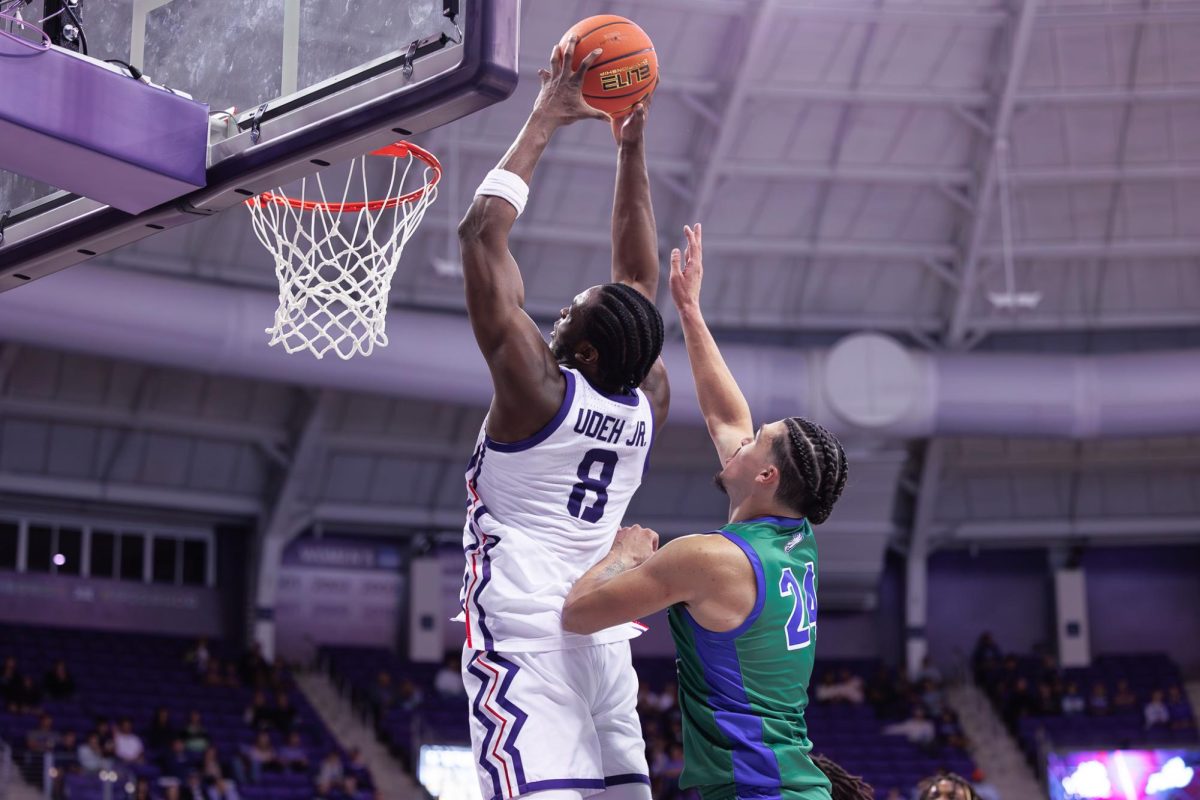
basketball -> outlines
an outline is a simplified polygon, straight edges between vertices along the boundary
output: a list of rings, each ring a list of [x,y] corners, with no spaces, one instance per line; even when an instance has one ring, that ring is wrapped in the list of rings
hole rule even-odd
[[[658,82],[658,63],[653,43],[645,32],[634,22],[618,15],[596,15],[578,22],[564,36],[562,42],[564,46],[572,36],[580,36],[571,67],[577,69],[587,54],[596,49],[601,49],[603,53],[588,70],[584,78],[583,95],[588,104],[617,118],[626,115],[633,106],[653,92]]]

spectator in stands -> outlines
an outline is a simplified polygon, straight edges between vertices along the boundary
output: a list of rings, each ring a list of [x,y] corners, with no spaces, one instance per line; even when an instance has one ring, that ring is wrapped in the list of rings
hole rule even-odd
[[[209,746],[204,752],[200,770],[203,779],[207,786],[217,782],[228,782],[224,767],[221,763],[217,747]]]
[[[299,732],[292,732],[289,736],[286,743],[278,749],[278,760],[284,768],[293,772],[307,773],[310,765],[307,752],[303,745]]]
[[[678,783],[684,767],[682,745],[673,742],[666,752],[660,753],[656,763],[652,766],[652,770],[660,779],[659,793],[655,795],[655,800],[665,800],[676,796],[680,792]]]
[[[1102,682],[1097,681],[1093,683],[1092,691],[1088,698],[1088,713],[1093,716],[1107,716],[1111,711],[1109,698],[1107,689]]]
[[[435,675],[434,688],[442,697],[464,697],[466,693],[464,684],[461,675],[461,669],[458,663],[461,657],[450,652],[446,657],[442,666]]]
[[[225,686],[227,683],[221,671],[221,663],[215,659],[211,659],[208,663],[206,671],[200,674],[203,685],[210,687],[218,687]]]
[[[66,700],[75,694],[75,683],[67,668],[65,661],[59,659],[50,671],[46,673],[43,682],[43,687],[46,695],[50,698],[56,700]]]
[[[1086,706],[1086,701],[1080,692],[1077,682],[1071,681],[1067,685],[1061,699],[1061,710],[1064,715],[1071,716],[1079,715],[1084,713]]]
[[[937,725],[937,739],[942,746],[965,750],[967,745],[964,733],[953,711],[946,709],[940,715]]]
[[[977,683],[982,683],[982,671],[1000,662],[1002,655],[990,632],[985,631],[980,636],[972,652],[972,666]]]
[[[1059,714],[1061,710],[1061,705],[1059,700],[1055,695],[1052,684],[1043,681],[1038,684],[1037,693],[1037,698],[1034,710],[1034,713],[1039,716],[1055,716]]]
[[[155,754],[163,754],[172,748],[174,742],[178,736],[178,729],[174,726],[169,710],[165,707],[158,707],[148,729],[145,741],[148,750]]]
[[[106,739],[102,739],[102,756],[112,764],[116,765],[118,761],[115,749],[115,742],[111,737]]]
[[[865,698],[862,679],[843,667],[835,681],[833,673],[827,673],[821,685],[817,687],[816,695],[819,702],[844,703],[858,705],[863,703]]]
[[[103,748],[100,735],[93,731],[88,736],[85,742],[77,747],[77,760],[81,769],[88,773],[95,773],[111,767],[111,761],[106,758],[103,753]]]
[[[271,713],[271,719],[274,728],[284,734],[290,733],[295,725],[297,712],[291,701],[287,692],[279,691],[276,696],[276,704]]]
[[[233,663],[226,663],[225,669],[224,685],[230,688],[241,688],[242,684],[240,678],[237,665]]]
[[[149,782],[146,778],[138,778],[132,796],[132,800],[157,800],[151,793],[151,788]]]
[[[887,716],[894,719],[901,718],[910,711],[913,705],[919,702],[905,668],[900,668],[892,682],[892,691],[895,699]]]
[[[184,740],[176,737],[171,743],[169,751],[159,758],[158,766],[162,775],[183,782],[195,768],[195,758],[187,752]]]
[[[133,728],[132,720],[126,717],[121,719],[117,731],[114,735],[114,744],[117,757],[123,761],[130,764],[143,762],[145,749],[143,741],[136,733]]]
[[[1112,699],[1112,706],[1117,713],[1127,713],[1136,710],[1137,702],[1137,698],[1130,688],[1129,683],[1127,679],[1122,678],[1118,681],[1116,690]]]
[[[1037,701],[1030,689],[1027,679],[1021,677],[1016,680],[1004,706],[1004,716],[1006,724],[1011,728],[1016,728],[1018,721],[1032,714],[1036,709]]]
[[[186,782],[180,791],[181,800],[208,800],[201,776],[199,772],[194,771],[189,774]]]
[[[940,714],[944,707],[944,695],[940,685],[929,679],[924,679],[921,684],[921,690],[920,701],[934,714]]]
[[[900,789],[894,787],[890,789],[885,797],[885,800],[908,800],[908,798],[903,795]]]
[[[818,702],[835,704],[843,702],[837,695],[835,675],[830,671],[826,671],[823,675],[819,683],[815,688],[814,695],[814,699]]]
[[[902,735],[911,743],[924,747],[932,746],[935,742],[936,730],[934,724],[929,718],[924,708],[920,706],[914,706],[910,715],[905,721],[887,726],[883,730],[883,734],[894,735]]]
[[[6,656],[3,662],[3,666],[0,669],[0,699],[7,705],[9,701],[10,692],[19,686],[21,677],[17,669],[17,662],[15,658],[11,656]]]
[[[10,692],[9,701],[9,710],[13,713],[19,714],[38,715],[42,714],[42,701],[43,693],[31,676],[22,676],[14,689]]]
[[[890,717],[896,702],[895,689],[893,682],[886,666],[881,664],[878,669],[875,676],[868,685],[867,692],[867,700],[874,710],[877,717],[884,718]]]
[[[56,765],[60,767],[74,768],[77,758],[77,752],[79,744],[77,735],[74,730],[67,730],[61,736],[53,749]]]
[[[223,778],[214,781],[207,787],[206,796],[208,800],[240,800],[240,796],[238,792],[236,784]]]
[[[1047,653],[1042,655],[1039,668],[1038,679],[1046,682],[1052,685],[1062,680],[1062,674],[1057,660],[1054,655]]]
[[[926,655],[923,660],[922,665],[916,676],[919,681],[930,681],[936,686],[940,687],[943,683],[943,677],[941,671],[932,661],[931,657]]]
[[[1192,715],[1190,704],[1179,686],[1173,684],[1168,690],[1165,702],[1167,706],[1170,722],[1171,731],[1189,731],[1194,729],[1195,725]]]
[[[113,735],[113,729],[110,721],[103,717],[94,717],[94,729],[100,740],[102,750],[111,746]]]
[[[1156,728],[1166,727],[1170,721],[1169,709],[1164,701],[1165,697],[1162,690],[1157,689],[1152,692],[1150,701],[1145,705],[1143,710],[1145,726],[1148,730]]]
[[[211,740],[207,730],[202,721],[201,713],[194,709],[189,712],[188,721],[181,733],[188,751],[194,753],[203,753],[209,748]]]
[[[243,657],[240,663],[239,673],[241,681],[244,685],[260,688],[270,680],[271,666],[263,655],[261,645],[256,641]]]
[[[385,670],[381,670],[378,674],[370,692],[370,698],[378,715],[382,714],[396,704],[398,697],[391,674]]]
[[[406,678],[400,684],[397,698],[399,706],[407,711],[413,711],[420,707],[424,700],[424,695],[420,688],[410,679]]]
[[[48,715],[43,714],[39,719],[38,725],[27,733],[25,739],[26,748],[31,753],[39,755],[53,751],[59,739],[59,734],[53,730],[53,719]]]
[[[267,683],[270,688],[275,692],[286,691],[291,687],[290,678],[283,665],[279,663],[272,664],[268,674]]]
[[[346,771],[351,774],[362,776],[368,774],[368,769],[366,761],[360,749],[356,747],[351,747],[347,752],[347,758],[345,763]]]
[[[658,711],[663,713],[667,713],[676,709],[678,702],[678,689],[677,684],[673,681],[669,680],[664,683],[663,691],[657,695],[657,702],[656,706]]]
[[[244,758],[249,768],[250,781],[254,783],[260,782],[264,772],[281,772],[285,769],[271,742],[269,733],[259,732],[253,745],[244,748],[243,753]]]
[[[344,784],[345,773],[342,761],[336,750],[331,750],[320,763],[316,779],[318,790],[327,793]]]
[[[211,655],[208,646],[208,642],[207,638],[200,637],[196,642],[194,646],[186,653],[184,658],[185,662],[194,665],[194,669],[197,675],[203,676],[208,672]]]
[[[246,723],[256,730],[265,730],[273,726],[272,712],[267,702],[265,692],[259,690],[254,693],[251,705],[244,711],[243,718]]]

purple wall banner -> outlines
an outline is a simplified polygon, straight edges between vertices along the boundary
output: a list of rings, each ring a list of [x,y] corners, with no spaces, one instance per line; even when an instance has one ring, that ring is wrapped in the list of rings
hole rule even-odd
[[[0,621],[21,624],[48,624],[107,630],[147,632],[179,636],[200,636],[219,637],[221,633],[221,606],[218,591],[208,588],[167,586],[111,580],[40,574],[0,573]]]
[[[407,558],[401,546],[385,541],[328,536],[323,538],[303,537],[293,542],[284,552],[278,580],[275,613],[278,652],[288,659],[309,659],[316,645],[331,644],[395,647],[406,605]]]

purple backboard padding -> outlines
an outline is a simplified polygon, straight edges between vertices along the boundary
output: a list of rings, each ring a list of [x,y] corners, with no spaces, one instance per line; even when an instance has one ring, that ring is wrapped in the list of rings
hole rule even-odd
[[[205,186],[208,122],[208,106],[150,86],[56,47],[40,53],[0,36],[0,167],[131,213],[138,213]]]

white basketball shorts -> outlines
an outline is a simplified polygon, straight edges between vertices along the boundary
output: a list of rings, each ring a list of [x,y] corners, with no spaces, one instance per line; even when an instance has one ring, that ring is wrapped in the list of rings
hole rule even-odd
[[[587,797],[613,786],[642,783],[648,800],[650,783],[644,743],[636,710],[638,683],[628,641],[547,652],[500,653],[463,648],[463,677],[470,707],[470,728],[483,800],[506,800],[540,791],[572,789]]]

